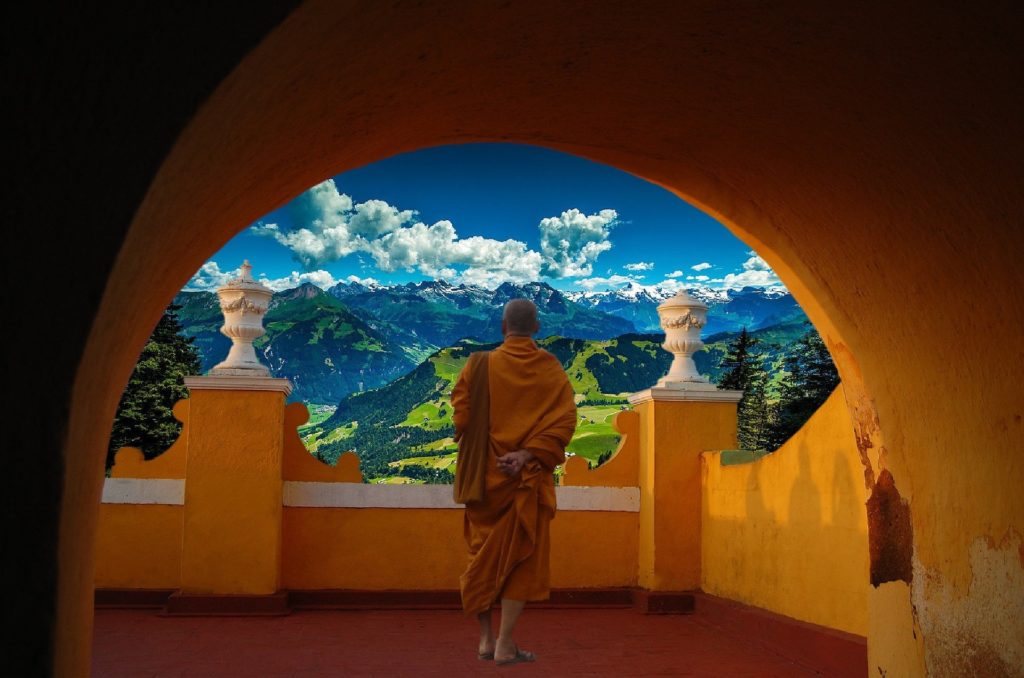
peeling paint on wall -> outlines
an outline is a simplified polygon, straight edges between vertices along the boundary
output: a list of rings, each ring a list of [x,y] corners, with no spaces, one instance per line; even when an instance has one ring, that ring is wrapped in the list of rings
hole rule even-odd
[[[1019,533],[1010,529],[998,544],[988,536],[975,539],[970,548],[971,583],[967,592],[959,590],[936,573],[928,570],[915,558],[914,565],[913,599],[921,628],[925,635],[927,669],[930,676],[1024,676],[1024,566],[1021,555],[1024,543]]]
[[[870,569],[871,584],[876,587],[886,582],[901,581],[910,584],[913,579],[913,537],[909,505],[901,496],[889,471],[882,470],[867,502]]]
[[[880,440],[881,436],[879,423],[874,406],[865,397],[850,406],[854,425],[854,434],[857,442],[857,446],[864,469],[864,478],[866,487],[870,490],[875,483],[876,479],[875,472],[876,468],[880,471],[885,469],[885,449]],[[869,451],[876,450],[876,457],[873,464]]]

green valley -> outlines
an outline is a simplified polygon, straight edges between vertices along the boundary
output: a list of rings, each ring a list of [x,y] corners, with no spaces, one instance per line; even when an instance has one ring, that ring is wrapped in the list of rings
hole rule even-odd
[[[354,450],[359,456],[368,482],[451,482],[456,447],[453,438],[451,390],[470,353],[495,348],[498,344],[464,340],[453,346],[437,351],[411,372],[380,388],[352,395],[342,401],[332,415],[317,425],[307,425],[302,432],[310,452],[330,464],[344,451]],[[567,450],[595,464],[613,454],[620,438],[611,424],[617,412],[627,408],[626,395],[650,386],[667,372],[673,357],[661,348],[662,335],[626,334],[612,339],[596,340],[549,337],[538,340],[537,344],[557,357],[565,369],[576,394],[578,406],[578,429]],[[776,378],[788,346],[808,328],[799,322],[766,328],[751,334],[762,339]],[[715,381],[720,374],[720,363],[732,334],[724,333],[708,338],[708,344],[695,357],[699,370]]]

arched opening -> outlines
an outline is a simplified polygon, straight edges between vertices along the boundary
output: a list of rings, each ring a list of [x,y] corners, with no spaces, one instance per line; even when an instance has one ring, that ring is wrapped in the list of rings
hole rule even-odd
[[[639,385],[635,388],[641,388],[639,387],[643,385]],[[205,258],[205,257],[204,256],[204,258]],[[333,461],[333,460],[332,459],[332,461]],[[379,472],[378,471],[378,473],[379,473]]]
[[[465,144],[403,154],[322,182],[240,232],[209,259],[172,301],[181,334],[192,339],[201,364],[180,367],[182,373],[203,374],[223,360],[231,343],[223,334],[214,290],[238,272],[230,269],[243,259],[253,259],[257,277],[275,292],[256,350],[273,375],[293,380],[288,402],[305,402],[313,419],[301,432],[312,454],[332,465],[345,450],[358,448],[369,482],[450,482],[455,462],[449,393],[472,345],[500,342],[500,305],[513,296],[533,297],[541,308],[541,345],[559,358],[576,392],[580,426],[567,452],[596,465],[610,457],[620,441],[611,419],[629,407],[628,396],[651,386],[668,372],[673,355],[665,350],[657,306],[684,288],[708,307],[703,346],[694,356],[699,371],[717,385],[750,391],[739,407],[738,448],[766,454],[788,439],[836,387],[831,362],[803,311],[760,257],[709,217],[663,189],[612,168],[544,149],[506,144]],[[107,464],[120,446],[140,446],[150,459],[176,440],[170,406],[186,393],[179,373],[171,385],[166,369],[153,373],[154,346],[119,411]],[[792,375],[807,349],[801,342],[813,341],[831,378],[807,398],[808,381]],[[176,394],[155,412],[148,410],[156,383]],[[162,326],[156,344],[177,345]],[[363,418],[371,417],[389,431],[385,438]],[[727,358],[741,341],[742,364]],[[662,237],[665,228],[678,229],[675,241]]]
[[[312,427],[297,431],[318,460],[334,465],[342,453],[357,450],[360,477],[371,483],[453,482],[435,471],[452,465],[449,391],[473,344],[500,339],[499,311],[507,298],[519,295],[536,298],[543,319],[539,345],[555,354],[568,374],[577,400],[578,429],[566,452],[596,464],[622,444],[613,426],[635,392],[647,389],[667,373],[673,357],[661,347],[664,336],[656,308],[682,288],[707,301],[706,350],[697,354],[698,369],[716,384],[728,344],[741,328],[766,331],[792,344],[806,332],[806,318],[759,258],[717,224],[662,189],[609,168],[538,149],[489,145],[449,148],[464,175],[454,194],[438,198],[442,213],[424,213],[422,204],[383,205],[375,192],[358,194],[345,174],[310,189],[284,209],[266,216],[209,259],[175,298],[184,332],[203,341],[205,371],[224,360],[228,345],[216,296],[210,291],[238,275],[221,264],[259,251],[257,276],[275,293],[268,305],[266,344],[257,339],[257,352],[273,376],[293,381],[284,434],[293,444],[285,449],[281,587],[300,605],[311,605],[323,591],[367,588],[368,596],[382,586],[417,591],[440,585],[454,591],[460,555],[453,523],[439,512],[397,521],[379,501],[413,500],[411,495],[371,493],[358,508],[347,503],[342,486],[319,487],[336,499],[318,499],[298,483],[340,479],[324,470],[301,473],[290,467],[316,465],[296,437],[293,408],[330,406],[334,411]],[[101,601],[124,587],[152,598],[161,590],[198,591],[194,569],[180,571],[183,516],[190,516],[185,488],[204,479],[197,473],[172,472],[164,457],[151,466],[123,458],[107,488],[140,487],[136,500],[104,499],[97,556],[97,585]],[[559,518],[551,573],[558,600],[584,589],[633,589],[637,583],[637,512],[627,506],[573,504],[581,484],[637,489],[638,480],[625,480],[630,453],[610,459],[619,479],[582,478],[577,458],[569,487],[559,487]],[[531,211],[507,218],[516,228],[483,240],[468,221],[435,221],[463,200],[486,204],[488,211],[509,211],[504,181],[471,197],[465,184],[492,165],[518,157],[519,171],[548,173],[556,160],[561,172],[579,174],[594,196],[584,197],[565,187],[519,186],[513,199],[529,202],[532,192],[553,191],[562,207],[585,207],[546,217]],[[838,487],[806,473],[793,498],[779,482],[763,481],[770,507],[748,506],[750,523],[773,523],[772,513],[804,495],[844,496],[846,513],[860,515],[855,484],[857,454],[851,443],[838,452],[847,483]],[[866,610],[864,587],[847,600],[845,618],[822,618],[820,610],[788,609],[795,616],[863,635]],[[860,581],[858,566],[866,556],[866,529],[855,521],[851,559],[836,550],[803,558],[831,563],[830,571],[853,562],[850,579]],[[413,348],[426,357],[395,378],[392,364],[375,374],[362,359],[402,355],[396,347]],[[195,470],[204,434],[177,437],[167,456]],[[788,541],[814,543],[838,527],[821,525],[820,509],[799,516],[812,536],[784,527]],[[231,422],[211,420],[183,402],[175,417],[195,431],[229,430]],[[706,531],[722,544],[733,543],[737,526],[718,518],[732,509],[716,505],[705,520]],[[535,242],[555,230],[567,249],[547,252],[549,273],[541,281],[541,261],[524,270],[523,260],[540,260]],[[180,503],[148,508],[144,486],[161,484],[182,487]],[[220,509],[229,514],[258,500],[234,495],[230,475],[218,479],[218,494],[235,497]],[[709,450],[735,447],[735,424],[723,421]],[[596,254],[584,256],[583,242],[570,251],[570,226],[597,240]],[[432,238],[409,242],[411,237],[434,228],[447,234],[446,251],[439,253]],[[374,269],[336,254],[357,248],[375,254]],[[677,244],[666,242],[654,219],[685,231]],[[375,190],[403,191],[402,181],[390,178],[387,161],[375,170],[389,178]],[[436,155],[409,156],[404,162],[438,171]],[[750,598],[752,586],[744,584],[732,596],[750,603],[771,604],[771,597]],[[751,549],[743,557],[767,566],[777,554]],[[765,580],[764,573],[735,571],[720,579]],[[243,473],[261,464],[252,449],[236,468]],[[823,457],[816,466],[832,467],[830,442],[818,441]],[[407,208],[418,208],[415,223],[392,223]],[[516,248],[512,260],[490,256],[498,245]],[[295,251],[313,259],[304,273],[296,272]],[[242,520],[231,532],[260,532],[255,523]],[[417,190],[443,194],[442,187],[420,179]],[[344,265],[355,266],[363,278],[346,280]],[[706,593],[722,593],[710,577],[702,586]],[[423,266],[391,265],[398,255]],[[412,571],[393,565],[411,560],[420,564]],[[370,381],[365,390],[351,382],[354,376]],[[350,234],[361,233],[383,231],[376,240]],[[471,282],[477,277],[493,282],[491,287]],[[718,563],[707,563],[709,571],[725,571]],[[396,275],[418,279],[400,284]],[[437,275],[451,263],[457,270]]]
[[[1020,432],[1012,386],[995,385],[970,402],[942,401],[941,414],[915,420],[915,411],[959,377],[978,387],[970,362],[958,364],[959,341],[939,312],[952,301],[968,305],[971,297],[950,281],[904,290],[910,278],[879,263],[900,264],[924,241],[930,266],[954,266],[963,247],[1008,264],[1010,255],[997,236],[970,244],[952,223],[962,216],[996,224],[1015,211],[1005,196],[1017,193],[1004,178],[974,185],[1002,217],[946,190],[934,205],[935,187],[951,188],[943,167],[900,164],[947,140],[948,112],[961,112],[957,104],[933,109],[896,97],[895,57],[864,74],[856,41],[834,40],[836,21],[823,23],[833,31],[803,31],[785,17],[733,14],[725,24],[710,10],[677,9],[673,21],[632,12],[613,21],[557,8],[541,20],[513,7],[494,16],[482,9],[438,17],[433,8],[405,8],[392,44],[374,44],[369,30],[342,44],[331,37],[349,17],[325,5],[305,5],[246,59],[193,120],[157,176],[122,246],[76,378],[70,421],[60,549],[62,567],[57,640],[60,666],[69,672],[88,654],[90,549],[105,436],[134,355],[168,299],[201,263],[201,252],[219,248],[235,230],[331,172],[425,145],[473,140],[508,140],[549,146],[617,166],[668,188],[709,212],[753,246],[779,274],[826,338],[843,378],[869,485],[882,468],[892,505],[933,492],[955,504],[915,502],[913,519],[919,540],[913,551],[939,584],[966,592],[971,577],[967,551],[977,543],[1010,543],[1020,503],[1008,494],[977,508],[967,498],[983,488],[1007,486],[1004,466],[986,458],[958,474],[977,447],[1009,448]],[[921,666],[924,649],[913,639],[909,581],[880,592],[884,621],[871,634],[881,657],[908,656],[907,665]],[[1009,153],[991,146],[947,148],[965,167]],[[973,82],[956,57],[931,54],[926,72],[945,72],[958,82]],[[956,651],[934,616],[924,617],[936,661]],[[780,54],[769,41],[749,38],[750,25],[801,47],[802,59]],[[581,50],[559,41],[561,26],[575,25],[597,48]],[[841,17],[847,39],[851,25],[880,41],[873,16]],[[694,25],[694,38],[685,49],[674,49],[674,25]],[[466,32],[462,21],[500,20],[502,30]],[[915,83],[940,100],[950,83],[926,78]],[[742,46],[709,64],[705,58],[710,43]],[[581,108],[576,102],[600,101],[609,83],[616,91],[608,105]],[[388,7],[358,19],[369,23],[397,18]],[[879,21],[883,35],[899,45],[896,22]],[[780,64],[776,81],[762,78],[764,63]],[[979,282],[1003,279],[974,265]],[[765,110],[765,102],[780,103],[777,87],[786,90],[785,105]],[[999,101],[985,89],[970,104]],[[986,594],[973,592],[965,605],[980,606]],[[896,205],[888,191],[895,184],[906,200]],[[976,443],[957,452],[959,438],[970,435]],[[892,106],[865,103],[867,91]],[[883,626],[890,621],[905,631],[898,637]],[[940,454],[947,463],[928,465],[927,456]],[[886,126],[894,118],[908,124],[905,130]],[[402,101],[423,102],[415,109],[391,104]],[[931,243],[932,228],[940,228],[944,239]],[[436,28],[429,36],[416,30],[426,24]],[[133,350],[111,353],[114,343]],[[903,46],[914,64],[921,57]]]

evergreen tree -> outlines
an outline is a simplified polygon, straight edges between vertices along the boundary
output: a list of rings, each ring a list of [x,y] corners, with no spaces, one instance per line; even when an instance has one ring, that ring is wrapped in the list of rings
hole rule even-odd
[[[610,459],[614,451],[615,450],[608,450],[601,453],[596,461],[588,461],[588,468],[596,468],[602,465]]]
[[[754,450],[766,448],[770,442],[774,419],[774,408],[767,398],[768,373],[765,367],[765,358],[754,348],[760,343],[758,339],[751,337],[744,326],[734,341],[729,344],[727,354],[721,362],[721,367],[724,371],[718,385],[722,389],[742,390],[744,394],[738,405],[738,425],[737,436],[739,446],[743,449]]]
[[[744,326],[735,340],[729,344],[726,355],[723,359],[720,366],[724,370],[718,385],[720,389],[745,390],[750,383],[753,375],[758,370],[758,360],[753,350],[760,342],[749,335],[748,330]]]
[[[839,377],[826,346],[817,331],[812,328],[798,341],[794,350],[785,360],[786,375],[780,383],[780,397],[777,420],[771,436],[771,445],[776,448],[790,438],[815,412],[839,384]]]
[[[192,339],[183,335],[176,313],[181,307],[173,304],[167,308],[143,349],[120,401],[110,437],[106,467],[112,466],[114,455],[120,447],[129,446],[141,448],[146,459],[154,458],[167,449],[178,437],[182,425],[172,417],[172,408],[175,403],[189,395],[184,385],[184,377],[201,373],[201,361]]]

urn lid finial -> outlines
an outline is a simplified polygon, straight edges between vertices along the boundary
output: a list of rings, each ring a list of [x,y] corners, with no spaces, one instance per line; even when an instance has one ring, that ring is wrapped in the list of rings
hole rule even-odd
[[[247,258],[240,267],[238,276],[234,278],[217,290],[245,290],[259,292],[270,295],[274,292],[252,277],[252,271],[253,267]]]
[[[675,295],[667,299],[658,306],[658,310],[665,310],[677,308],[699,308],[708,309],[707,305],[692,296],[684,288],[677,291]]]

